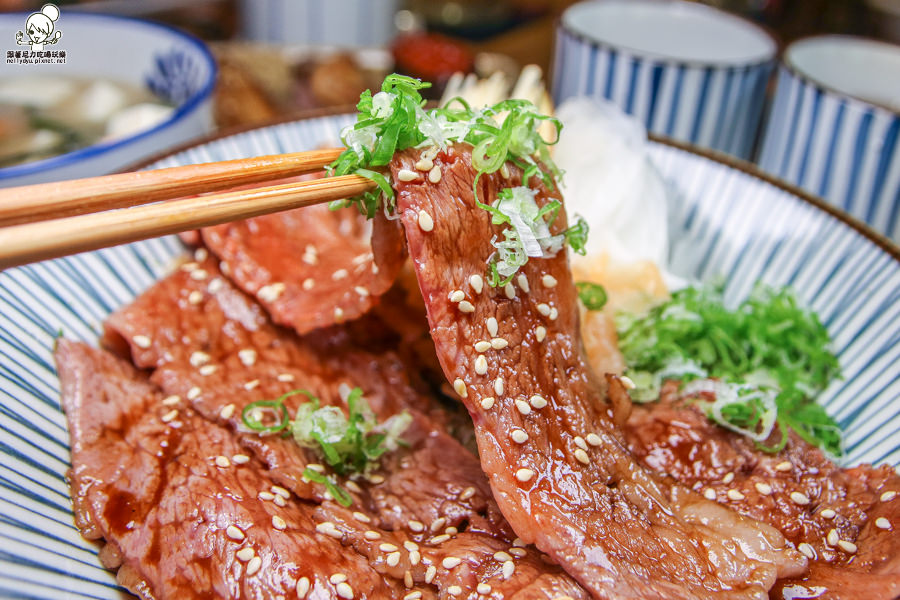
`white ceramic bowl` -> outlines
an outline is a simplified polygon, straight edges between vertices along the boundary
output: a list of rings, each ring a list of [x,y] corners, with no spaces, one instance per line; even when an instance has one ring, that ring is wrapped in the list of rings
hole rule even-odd
[[[5,56],[0,66],[0,79],[23,75],[55,75],[83,78],[106,78],[149,89],[177,107],[170,117],[157,125],[126,137],[93,145],[47,159],[0,169],[0,187],[4,187],[91,176],[113,172],[151,155],[210,131],[212,126],[212,94],[216,73],[215,62],[205,45],[196,38],[164,25],[128,18],[68,11],[64,6],[54,28],[62,34],[57,43],[45,46],[44,50],[65,52],[65,64],[9,64],[8,53],[30,48],[16,44],[16,31],[24,31],[28,13],[0,13],[0,48]]]
[[[762,168],[823,198],[900,243],[900,46],[856,37],[829,35],[802,39],[786,49],[759,159]]]
[[[765,88],[774,65],[777,44],[766,32],[748,21],[705,5],[677,0],[594,0],[572,5],[562,16],[557,34],[554,70],[553,94],[557,104],[572,96],[589,96],[609,99],[644,123],[649,131],[693,144],[727,152],[742,158],[750,158],[759,128],[765,97]]]

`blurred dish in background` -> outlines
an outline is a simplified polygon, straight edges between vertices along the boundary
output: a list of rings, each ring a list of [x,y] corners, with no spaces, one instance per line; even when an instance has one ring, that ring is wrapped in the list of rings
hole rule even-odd
[[[570,97],[583,95],[609,99],[641,121],[651,132],[746,158],[751,158],[761,119],[767,82],[774,66],[776,43],[766,32],[750,22],[707,6],[689,2],[654,0],[595,0],[574,5],[563,13],[557,33],[553,88],[554,100],[559,103]]]
[[[197,39],[169,27],[145,21],[107,15],[78,13],[63,7],[54,26],[62,34],[57,42],[43,50],[52,55],[39,63],[16,62],[16,51],[29,50],[28,46],[14,47],[12,64],[7,61],[0,69],[0,103],[7,105],[0,116],[7,166],[0,168],[0,187],[55,181],[111,173],[148,156],[208,132],[212,126],[212,94],[216,73],[215,61],[205,45]],[[25,17],[21,14],[0,14],[0,38],[15,46],[16,32],[25,28]]]
[[[786,49],[759,161],[763,169],[808,190],[873,227],[896,242],[900,242],[900,47],[866,39],[843,36],[820,36],[794,42]]]

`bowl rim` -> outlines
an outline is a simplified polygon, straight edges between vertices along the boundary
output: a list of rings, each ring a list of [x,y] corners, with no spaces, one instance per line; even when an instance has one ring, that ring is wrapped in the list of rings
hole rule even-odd
[[[123,138],[94,144],[62,154],[18,165],[0,168],[0,184],[7,180],[69,165],[107,153],[150,136],[181,121],[194,112],[206,101],[212,97],[218,72],[217,64],[208,46],[200,39],[173,26],[148,20],[122,16],[71,11],[65,15],[65,19],[81,19],[96,21],[104,20],[129,23],[136,26],[159,30],[183,39],[198,52],[207,63],[210,69],[209,77],[202,87],[176,108],[170,117],[154,126]],[[0,18],[20,17],[31,13],[23,12],[0,14]]]
[[[900,263],[900,246],[862,221],[855,218],[805,190],[765,171],[752,162],[738,158],[723,152],[701,147],[685,142],[657,134],[648,133],[648,140],[662,145],[672,147],[739,171],[789,193],[817,209],[823,211],[857,232],[886,253],[895,261]],[[306,120],[356,114],[355,105],[302,110],[257,123],[224,128],[182,143],[135,162],[118,171],[127,172],[147,169],[162,160],[194,148],[229,137],[252,131]]]
[[[677,67],[704,69],[708,68],[733,71],[754,69],[777,63],[782,45],[777,35],[769,29],[745,17],[722,10],[710,5],[682,0],[637,0],[646,4],[682,5],[691,10],[706,11],[739,23],[743,26],[754,30],[768,39],[772,45],[770,56],[757,60],[723,62],[673,58],[628,46],[615,44],[589,36],[573,29],[566,24],[564,16],[576,7],[592,4],[606,4],[620,2],[620,0],[584,0],[568,6],[556,19],[557,30],[591,46],[616,51],[626,51],[644,60]]]
[[[782,53],[780,64],[785,69],[795,78],[802,81],[806,85],[811,86],[822,92],[838,97],[846,101],[857,102],[884,111],[895,118],[900,118],[900,107],[895,108],[880,102],[862,98],[856,95],[842,91],[808,74],[790,60],[789,54],[791,49],[799,45],[813,41],[829,39],[844,42],[863,42],[870,45],[875,45],[900,50],[900,45],[868,37],[845,34],[824,34],[806,36],[796,39],[786,46]]]

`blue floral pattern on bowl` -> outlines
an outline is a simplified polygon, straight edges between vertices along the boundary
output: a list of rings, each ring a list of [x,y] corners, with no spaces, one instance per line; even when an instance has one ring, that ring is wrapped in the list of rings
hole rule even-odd
[[[167,52],[155,55],[153,63],[152,71],[145,76],[145,81],[148,89],[160,98],[176,106],[180,105],[198,91],[199,87],[203,85],[202,69],[193,58],[181,49],[174,48]]]

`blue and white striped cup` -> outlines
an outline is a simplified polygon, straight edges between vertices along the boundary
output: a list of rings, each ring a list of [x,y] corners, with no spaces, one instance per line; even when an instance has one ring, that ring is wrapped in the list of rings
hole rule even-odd
[[[900,243],[900,46],[846,36],[819,36],[795,42],[786,49],[758,163],[766,171],[802,187],[868,224],[894,241]]]
[[[569,97],[582,95],[607,98],[640,119],[651,132],[750,159],[759,130],[767,82],[774,67],[777,45],[770,35],[750,22],[702,4],[677,0],[594,0],[573,5],[563,13],[557,33],[552,96],[558,104]]]

